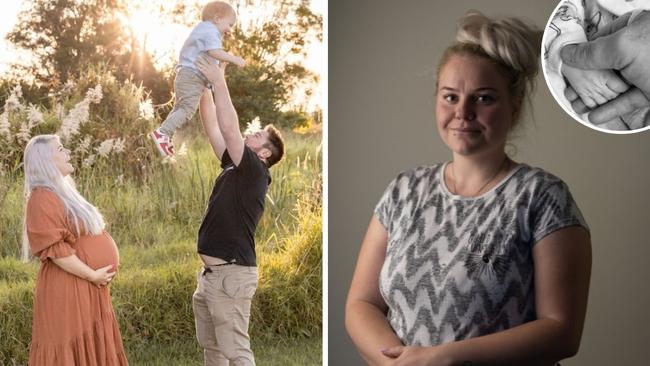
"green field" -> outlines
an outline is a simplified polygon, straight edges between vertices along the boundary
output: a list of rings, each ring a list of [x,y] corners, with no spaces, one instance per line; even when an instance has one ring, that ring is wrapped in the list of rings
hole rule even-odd
[[[272,339],[263,337],[252,340],[252,346],[256,359],[256,364],[262,366],[285,366],[322,365],[322,346],[320,337],[296,340]],[[196,342],[189,341],[161,345],[159,344],[147,345],[141,349],[129,351],[129,361],[131,366],[151,366],[155,365],[166,366],[170,365],[179,366],[194,366],[202,364],[201,351]]]

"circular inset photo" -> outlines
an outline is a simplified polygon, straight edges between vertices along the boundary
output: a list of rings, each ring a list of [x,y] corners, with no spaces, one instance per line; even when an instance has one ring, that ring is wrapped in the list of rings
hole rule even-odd
[[[551,15],[544,31],[542,46],[542,63],[545,80],[554,98],[567,113],[582,124],[599,131],[618,134],[634,133],[650,129],[650,43],[650,0],[562,0]]]

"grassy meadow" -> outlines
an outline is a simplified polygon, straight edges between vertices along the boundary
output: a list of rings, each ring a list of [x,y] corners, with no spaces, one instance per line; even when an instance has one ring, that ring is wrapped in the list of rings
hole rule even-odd
[[[72,149],[76,169],[74,176],[79,191],[104,214],[108,230],[120,249],[121,264],[118,275],[111,286],[112,298],[128,357],[132,365],[201,365],[202,354],[195,340],[191,299],[200,265],[196,252],[197,232],[215,179],[220,171],[220,166],[195,120],[181,138],[186,144],[186,154],[178,156],[175,162],[161,161],[145,135],[155,124],[156,117],[138,115],[138,105],[144,99],[142,90],[132,85],[113,85],[113,81],[95,76],[93,83],[102,84],[104,92],[102,101],[88,103],[88,115],[77,133],[65,140],[64,145]],[[284,130],[287,152],[284,161],[271,169],[273,181],[269,189],[265,212],[256,235],[260,281],[253,303],[250,331],[258,365],[321,365],[322,289],[321,133],[317,132],[302,134]],[[60,100],[61,108],[45,108],[41,122],[24,124],[26,109],[15,109],[8,115],[9,131],[0,137],[9,141],[0,161],[0,365],[26,364],[31,328],[32,299],[38,261],[24,263],[19,260],[24,205],[23,174],[20,165],[20,152],[26,140],[17,135],[26,129],[31,134],[56,132],[80,103],[85,94],[79,93]],[[103,154],[101,142],[109,137],[123,140],[122,150]],[[118,116],[113,110],[130,111]],[[89,147],[84,145],[86,140],[92,141]]]

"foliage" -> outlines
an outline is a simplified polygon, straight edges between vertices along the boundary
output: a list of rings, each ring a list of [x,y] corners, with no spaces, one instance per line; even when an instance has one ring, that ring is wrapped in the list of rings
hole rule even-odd
[[[256,365],[263,366],[285,366],[289,365],[312,366],[322,366],[322,339],[318,337],[307,339],[297,339],[286,340],[268,336],[256,337],[251,339],[251,346],[256,358]],[[127,355],[130,365],[137,366],[165,366],[169,365],[180,366],[190,366],[201,365],[203,361],[202,351],[195,339],[177,339],[170,343],[163,343],[157,342],[149,343],[143,348],[130,350]]]
[[[303,84],[313,85],[318,82],[318,77],[309,71],[299,62],[306,54],[305,45],[314,40],[322,40],[322,17],[315,14],[308,8],[308,2],[301,0],[279,2],[270,16],[254,20],[249,24],[241,24],[225,42],[226,49],[245,58],[249,65],[243,69],[231,67],[228,80],[234,104],[241,114],[243,120],[250,120],[258,115],[263,121],[272,122],[280,126],[295,127],[305,125],[309,119],[304,113],[288,112],[283,108],[289,104],[298,85]],[[239,12],[244,12],[253,7],[261,7],[264,1],[234,1]],[[305,93],[310,94],[312,89],[306,88]]]
[[[265,269],[262,274],[260,287],[253,310],[253,314],[262,328],[271,329],[277,334],[284,337],[298,334],[307,337],[314,337],[320,333],[321,325],[321,306],[313,299],[320,299],[322,295],[322,283],[321,278],[322,266],[321,259],[322,255],[321,236],[321,205],[319,201],[312,201],[318,194],[310,194],[300,201],[295,214],[299,217],[297,226],[285,240],[280,249],[274,255],[264,256],[260,259],[261,266]]]
[[[132,80],[143,83],[157,97],[161,97],[168,92],[166,83],[159,83],[165,76],[154,68],[150,55],[144,51],[132,33],[124,30],[123,18],[128,12],[125,0],[26,0],[26,8],[19,15],[18,21],[13,30],[7,35],[7,39],[16,46],[30,51],[36,60],[32,65],[25,67],[18,66],[18,72],[30,74],[39,82],[50,88],[59,88],[69,80],[78,78],[81,71],[91,65],[105,64],[112,65],[111,69],[120,80]]]
[[[312,12],[307,0],[230,0],[238,14],[257,13],[261,15],[244,23],[242,15],[232,33],[225,39],[224,49],[233,54],[241,56],[248,62],[244,68],[230,66],[226,75],[233,102],[240,116],[240,121],[250,121],[257,117],[266,123],[272,123],[278,126],[293,128],[308,125],[313,119],[298,106],[291,106],[294,94],[300,91],[310,96],[313,86],[319,82],[318,76],[306,69],[302,63],[307,51],[306,45],[315,41],[322,41],[322,17]],[[194,22],[188,22],[187,19],[199,19],[201,8],[198,4],[189,4],[179,1],[174,8],[164,16],[173,21],[194,27]]]
[[[25,363],[31,334],[34,280],[29,281],[13,282],[0,281],[0,321],[1,326],[0,329],[0,365],[10,365],[16,362]]]
[[[171,102],[172,88],[171,70],[156,70],[153,65],[151,55],[144,51],[135,36],[123,23],[129,13],[126,0],[25,0],[29,3],[20,15],[16,25],[7,37],[15,46],[28,50],[35,56],[35,63],[29,67],[14,66],[14,79],[21,79],[25,75],[32,75],[38,82],[27,89],[27,102],[38,104],[46,98],[49,89],[60,89],[69,81],[82,80],[84,71],[99,65],[111,73],[120,82],[127,81],[142,88],[155,105]],[[272,7],[272,13],[236,28],[231,37],[225,38],[225,49],[246,59],[248,63],[244,68],[231,67],[228,72],[228,81],[233,101],[243,124],[259,116],[264,122],[291,128],[307,125],[311,118],[297,106],[289,106],[296,92],[311,94],[311,87],[300,87],[317,83],[319,79],[301,64],[307,51],[305,46],[315,40],[322,40],[322,17],[315,15],[304,0],[273,1],[269,0],[240,0],[232,2],[240,14],[262,7]],[[199,18],[200,6],[196,3],[176,2],[176,8],[160,15],[168,20],[194,26]],[[169,104],[158,111],[162,120],[171,109]],[[0,102],[5,94],[0,82]]]
[[[33,135],[55,133],[61,137],[64,145],[71,150],[73,162],[78,166],[99,168],[109,164],[125,178],[145,179],[149,170],[161,164],[156,164],[153,146],[147,141],[147,135],[154,127],[154,115],[150,100],[146,98],[144,89],[129,82],[119,83],[112,74],[103,67],[90,67],[84,71],[82,77],[76,84],[70,80],[58,91],[50,95],[50,109],[26,103],[23,99],[20,86],[14,87],[0,114],[0,139],[3,145],[3,153],[0,157],[0,174],[14,171],[20,167],[23,151],[26,143]]]

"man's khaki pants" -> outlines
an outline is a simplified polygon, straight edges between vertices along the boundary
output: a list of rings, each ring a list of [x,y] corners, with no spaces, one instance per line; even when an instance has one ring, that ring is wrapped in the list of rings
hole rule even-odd
[[[251,267],[235,265],[205,267],[199,272],[197,281],[198,285],[193,297],[193,307],[197,338],[199,343],[204,350],[204,366],[228,366],[230,361],[232,365],[255,365],[254,357],[250,347],[250,341],[248,333],[250,314],[251,301],[258,284],[257,267]]]

